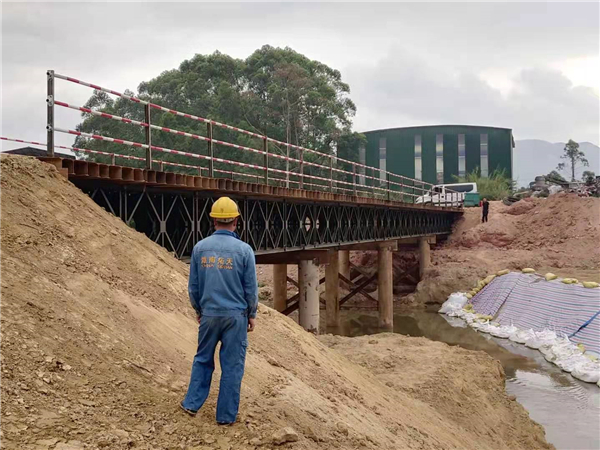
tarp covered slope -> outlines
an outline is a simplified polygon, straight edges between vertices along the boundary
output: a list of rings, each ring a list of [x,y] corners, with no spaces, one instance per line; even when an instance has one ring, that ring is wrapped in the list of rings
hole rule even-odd
[[[565,284],[558,280],[547,281],[539,275],[517,273],[513,272],[504,276],[496,278],[473,298],[474,311],[480,314],[495,316],[494,320],[502,325],[513,325],[521,329],[532,329],[536,331],[547,329],[569,336],[573,342],[581,343],[589,350],[600,354],[600,289],[589,289],[577,284]]]

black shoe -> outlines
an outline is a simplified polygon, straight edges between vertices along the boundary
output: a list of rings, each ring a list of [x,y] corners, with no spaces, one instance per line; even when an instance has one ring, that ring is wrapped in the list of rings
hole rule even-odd
[[[193,417],[197,414],[197,411],[190,410],[184,407],[182,403],[180,403],[180,407],[184,412]]]

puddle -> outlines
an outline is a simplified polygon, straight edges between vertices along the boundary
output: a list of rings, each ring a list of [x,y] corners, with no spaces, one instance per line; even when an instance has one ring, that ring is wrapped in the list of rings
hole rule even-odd
[[[518,401],[528,410],[532,419],[544,426],[547,440],[561,450],[591,450],[600,448],[600,389],[595,385],[581,382],[545,360],[539,352],[516,343],[477,332],[467,326],[461,319],[449,317],[431,312],[413,312],[406,314],[395,314],[394,319],[394,332],[417,337],[423,337],[468,349],[484,351],[500,361],[504,368],[507,377],[506,384],[507,392],[516,396]],[[377,313],[354,311],[341,311],[341,325],[338,329],[326,331],[348,336],[374,334],[379,333]]]

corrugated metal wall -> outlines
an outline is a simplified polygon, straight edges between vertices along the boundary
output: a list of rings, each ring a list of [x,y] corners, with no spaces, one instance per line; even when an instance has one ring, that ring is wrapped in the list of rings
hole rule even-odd
[[[362,133],[367,137],[366,156],[366,164],[375,167],[379,167],[379,154],[380,138],[386,138],[387,170],[391,172],[414,178],[415,174],[414,149],[416,135],[421,135],[422,143],[422,176],[424,181],[436,184],[436,135],[442,134],[444,147],[443,176],[444,183],[453,183],[458,173],[459,164],[458,147],[458,134],[465,134],[466,168],[468,174],[480,166],[480,154],[481,134],[488,134],[488,170],[490,174],[496,169],[505,170],[508,176],[512,177],[511,159],[512,149],[512,130],[507,129],[473,126],[457,126],[444,125],[434,126],[401,128],[373,131]]]

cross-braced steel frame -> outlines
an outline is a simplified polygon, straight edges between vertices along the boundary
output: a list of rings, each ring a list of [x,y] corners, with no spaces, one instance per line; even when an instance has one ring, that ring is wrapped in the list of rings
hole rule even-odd
[[[267,196],[259,197],[226,194],[238,201],[242,217],[238,225],[238,233],[258,254],[309,249],[330,248],[342,245],[410,237],[426,236],[449,233],[457,213],[453,211],[396,207],[366,204],[353,204]],[[180,189],[131,185],[85,180],[74,181],[100,205],[180,258],[189,255],[195,243],[211,234],[213,230],[212,220],[209,216],[212,203],[224,193],[216,191]]]

